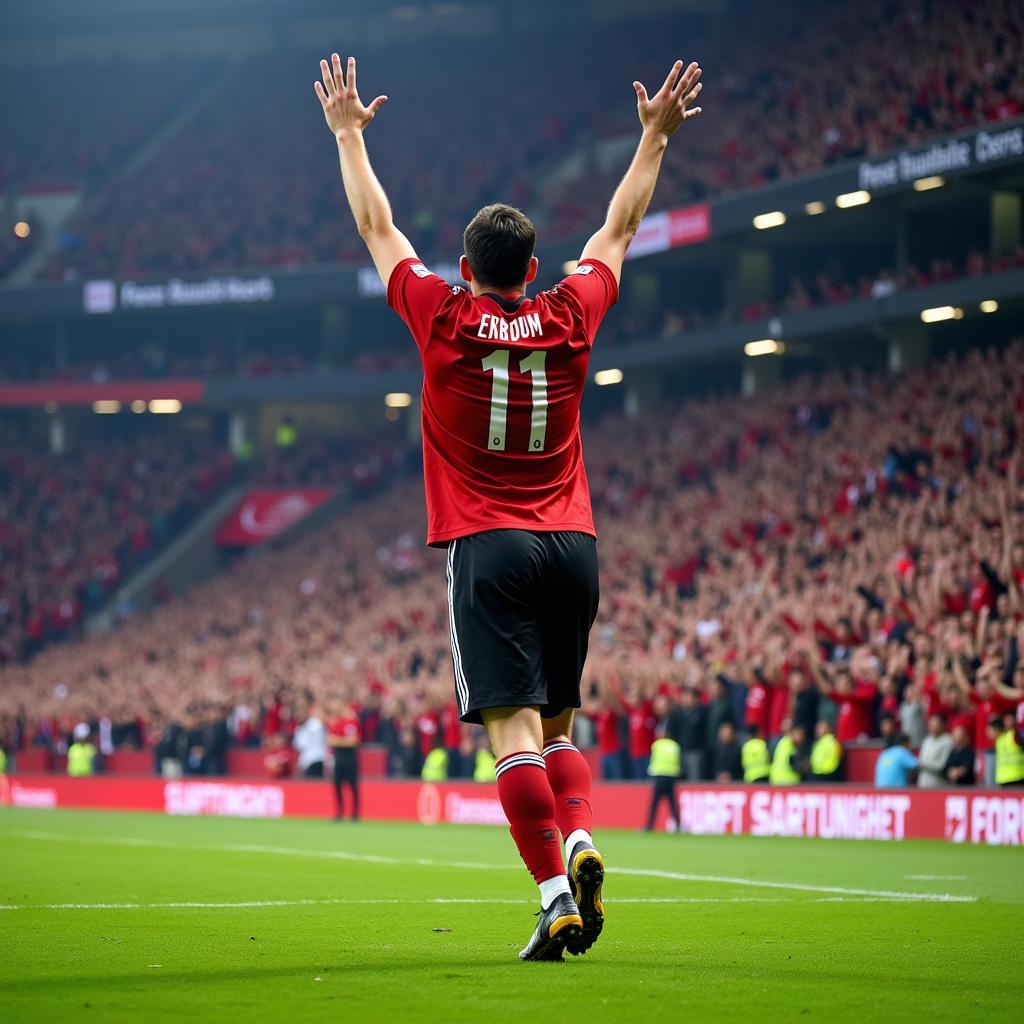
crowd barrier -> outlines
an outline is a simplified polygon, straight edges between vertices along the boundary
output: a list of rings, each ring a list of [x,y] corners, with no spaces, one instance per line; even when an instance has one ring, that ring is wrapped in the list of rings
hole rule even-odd
[[[1024,844],[1024,791],[881,790],[847,786],[781,788],[765,786],[679,785],[678,802],[683,831],[697,835],[784,836],[898,841],[906,839],[943,839],[951,842],[1018,846]],[[262,818],[331,816],[334,810],[331,789],[326,783],[306,781],[165,780],[153,778],[73,778],[44,775],[0,776],[0,806],[134,810],[179,815],[212,815]],[[494,785],[370,780],[361,785],[363,816],[371,820],[507,825]],[[597,827],[638,828],[646,822],[650,791],[646,784],[595,784],[592,796]],[[667,827],[667,811],[663,806],[655,826]]]
[[[876,759],[884,747],[880,741],[845,747],[844,753],[845,782],[869,784],[873,782]],[[110,776],[155,774],[153,752],[148,750],[119,749],[104,757],[103,774]],[[31,773],[54,772],[62,774],[66,773],[66,757],[41,748],[31,748],[17,753],[16,762],[17,771]],[[233,748],[227,753],[227,776],[254,777],[266,775],[264,752],[257,748]],[[359,769],[363,778],[385,778],[387,773],[387,751],[382,745],[364,744],[358,749]],[[600,777],[601,766],[600,754],[596,748],[585,748],[583,752],[595,777]]]

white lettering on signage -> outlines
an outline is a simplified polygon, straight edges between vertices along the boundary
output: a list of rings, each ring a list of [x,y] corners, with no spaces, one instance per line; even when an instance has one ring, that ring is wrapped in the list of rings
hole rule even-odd
[[[906,818],[912,799],[904,794],[826,794],[795,791],[758,791],[752,796],[750,804],[751,834],[758,835],[818,837],[823,838],[899,840],[905,838]]]
[[[167,282],[142,284],[132,281],[123,282],[120,287],[120,307],[126,309],[144,309],[172,307],[253,303],[273,300],[275,292],[273,279],[268,276],[245,278],[231,276],[222,278],[209,278],[198,281],[185,281],[175,278]]]
[[[284,814],[284,793],[280,786],[199,782],[169,782],[164,787],[165,812],[174,815],[202,815],[273,818],[280,817]]]
[[[682,831],[702,835],[743,834],[743,813],[747,800],[747,792],[734,790],[711,791],[681,790],[679,797],[679,811]]]
[[[462,824],[507,825],[508,821],[503,811],[499,800],[491,798],[464,797],[457,793],[447,793],[444,800],[446,822]]]
[[[971,800],[970,827],[971,843],[986,843],[990,845],[1023,845],[1022,827],[1024,823],[1024,798],[1019,797],[985,796],[974,796]]]
[[[17,782],[12,782],[10,788],[10,806],[17,807],[49,809],[58,807],[58,799],[56,790],[48,787],[33,787],[25,786]]]

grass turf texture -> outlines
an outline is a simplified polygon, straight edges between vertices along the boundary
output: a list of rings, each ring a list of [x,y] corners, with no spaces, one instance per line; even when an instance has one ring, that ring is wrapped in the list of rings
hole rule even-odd
[[[703,838],[609,832],[598,837],[608,863],[605,931],[595,949],[563,964],[520,964],[515,956],[532,932],[536,893],[504,830],[499,828],[173,818],[137,814],[0,809],[0,963],[0,1018],[7,1024],[25,1021],[334,1021],[601,1021],[820,1019],[825,1021],[1015,1019],[1024,1005],[1019,931],[1024,893],[1022,850],[910,842],[893,844],[731,837]],[[798,886],[973,897],[970,903],[737,883],[738,879]],[[626,869],[734,879],[715,881],[623,873]]]

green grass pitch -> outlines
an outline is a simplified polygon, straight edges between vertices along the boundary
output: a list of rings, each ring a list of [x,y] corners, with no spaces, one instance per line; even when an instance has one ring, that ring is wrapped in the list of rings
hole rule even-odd
[[[1024,972],[1021,966],[1024,858],[1021,850],[911,842],[893,844],[729,837],[703,838],[611,832],[598,837],[608,863],[605,932],[591,952],[560,964],[521,964],[515,956],[532,931],[536,891],[501,828],[175,818],[135,814],[3,809],[0,813],[0,1021],[269,1021],[297,1024],[317,1021],[578,1022],[681,1020],[963,1021],[1023,1019]]]

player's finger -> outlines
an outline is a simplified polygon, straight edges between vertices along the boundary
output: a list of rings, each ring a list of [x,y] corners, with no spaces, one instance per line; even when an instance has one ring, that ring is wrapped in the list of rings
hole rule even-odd
[[[341,59],[339,53],[332,53],[332,62],[333,74],[336,87],[339,94],[345,92],[345,82],[341,64]]]
[[[314,83],[314,89],[318,98],[322,105],[326,105],[328,98],[323,85],[319,80]]]
[[[680,97],[678,101],[681,107],[685,108],[690,103],[696,99],[703,87],[703,83],[698,83],[694,88]]]
[[[382,95],[375,98],[368,107],[368,111],[372,117],[377,113],[378,109],[386,103],[388,99],[387,95]]]
[[[327,96],[330,98],[335,94],[335,88],[329,65],[326,59],[321,59],[320,63],[322,78]]]
[[[349,94],[354,96],[357,92],[356,77],[356,57],[350,56],[347,63],[347,83]]]
[[[689,66],[679,80],[674,91],[675,93],[684,95],[689,92],[700,78],[702,70],[696,62],[692,62]]]
[[[702,107],[695,107],[684,111],[683,116],[683,120],[686,120],[698,115],[702,112]]]
[[[666,92],[671,92],[674,86],[675,80],[682,66],[682,60],[677,60],[673,65],[662,87]]]
[[[643,84],[638,81],[634,81],[633,86],[636,92],[639,103],[643,104],[648,102],[648,95]]]

